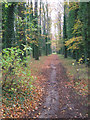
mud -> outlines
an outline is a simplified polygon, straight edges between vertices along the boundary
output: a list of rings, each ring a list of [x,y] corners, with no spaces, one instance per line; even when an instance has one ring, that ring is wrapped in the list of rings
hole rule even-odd
[[[47,94],[44,105],[44,109],[42,109],[41,116],[40,114],[39,118],[54,118],[52,117],[57,118],[57,114],[59,110],[59,97],[58,88],[58,84],[56,78],[56,68],[54,64],[55,63],[51,63],[51,69],[52,69],[50,77],[48,81],[48,87],[46,91],[47,91]]]

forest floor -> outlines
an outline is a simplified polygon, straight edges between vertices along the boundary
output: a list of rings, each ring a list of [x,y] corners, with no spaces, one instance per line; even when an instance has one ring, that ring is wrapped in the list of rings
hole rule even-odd
[[[33,96],[29,96],[29,92],[27,91],[23,84],[22,92],[20,91],[18,95],[17,91],[15,94],[10,94],[13,96],[8,97],[8,93],[7,96],[3,97],[2,111],[3,118],[51,118],[88,118],[88,78],[87,76],[88,70],[83,63],[81,66],[75,65],[71,65],[75,63],[74,59],[69,58],[65,59],[62,55],[52,54],[53,55],[39,57],[41,59],[37,61],[30,57],[27,60],[27,71],[30,71],[30,76],[32,76],[33,80],[31,84],[33,87],[32,86],[32,91],[30,94]],[[27,78],[26,76],[24,80],[23,78],[23,74],[20,73],[20,75],[19,79],[23,79],[23,82],[23,83],[27,86],[31,79],[27,80],[27,84],[25,84]],[[22,70],[26,68],[21,69]],[[27,88],[30,89],[30,88],[31,87]]]
[[[88,104],[88,99],[87,95],[77,94],[76,89],[78,88],[75,88],[74,82],[70,81],[68,77],[67,78],[66,70],[62,64],[62,60],[61,62],[58,56],[53,54],[47,57],[46,58],[43,63],[44,64],[40,64],[40,63],[34,67],[38,67],[38,69],[36,71],[36,76],[39,76],[38,81],[38,88],[39,88],[41,93],[40,94],[40,99],[38,105],[33,112],[30,112],[29,115],[30,118],[87,118],[88,116],[88,109],[87,102]],[[33,68],[34,68],[33,64],[32,67]]]

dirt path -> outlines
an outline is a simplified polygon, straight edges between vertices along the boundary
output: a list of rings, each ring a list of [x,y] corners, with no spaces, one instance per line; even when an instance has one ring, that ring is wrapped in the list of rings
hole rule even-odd
[[[56,68],[53,62],[51,64],[51,69],[52,69],[49,80],[48,81],[48,87],[46,92],[47,94],[44,105],[44,109],[42,109],[41,116],[40,114],[39,118],[52,118],[50,117],[54,118],[52,117],[57,117],[57,113],[59,110],[59,99],[58,84],[56,78]]]
[[[66,83],[68,80],[65,69],[60,62],[60,61],[57,55],[53,55],[49,56],[44,65],[46,66],[42,69],[42,74],[46,76],[47,79],[45,83],[42,84],[45,84],[43,99],[42,105],[41,105],[37,111],[38,117],[39,118],[87,118],[87,112],[88,110],[85,104],[87,103],[87,98],[79,95],[78,96],[74,89],[66,85]]]

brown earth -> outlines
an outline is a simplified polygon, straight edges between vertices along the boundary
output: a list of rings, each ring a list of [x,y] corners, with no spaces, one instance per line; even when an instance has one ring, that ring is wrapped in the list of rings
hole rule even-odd
[[[39,72],[40,74],[39,79],[39,83],[41,80],[40,88],[42,89],[42,93],[43,93],[42,97],[39,103],[38,104],[38,108],[34,111],[29,114],[29,117],[32,118],[66,118],[86,118],[87,120],[88,114],[88,110],[87,103],[88,99],[87,96],[78,95],[73,87],[68,85],[67,83],[69,80],[66,74],[66,71],[59,59],[57,55],[50,55],[52,56],[48,56]]]

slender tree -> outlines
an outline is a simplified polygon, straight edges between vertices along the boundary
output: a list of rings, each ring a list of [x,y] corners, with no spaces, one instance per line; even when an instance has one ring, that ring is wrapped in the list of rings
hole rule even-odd
[[[63,32],[63,38],[64,42],[63,40],[64,46],[64,58],[67,58],[67,48],[65,44],[65,42],[67,39],[67,34],[66,21],[66,3],[64,6],[64,19]]]
[[[5,37],[6,40],[6,44],[5,42],[7,48],[8,47],[12,47],[13,46],[13,42],[15,39],[14,25],[14,13],[15,7],[15,3],[12,3],[8,5],[7,10],[7,16],[5,26],[6,24],[6,30],[5,34],[6,38]]]
[[[38,0],[35,0],[35,14],[34,18],[35,16],[34,20],[35,30],[34,34],[35,32],[35,39],[36,43],[34,47],[35,52],[34,50],[35,56],[35,60],[39,60],[39,54],[38,41]]]
[[[42,34],[41,28],[42,16],[41,15],[42,11],[41,13],[42,5],[42,0],[40,0],[40,4],[39,15],[39,56],[43,55],[42,54],[42,44],[43,40],[42,42],[42,38],[41,34]]]

